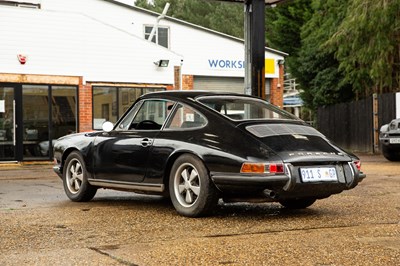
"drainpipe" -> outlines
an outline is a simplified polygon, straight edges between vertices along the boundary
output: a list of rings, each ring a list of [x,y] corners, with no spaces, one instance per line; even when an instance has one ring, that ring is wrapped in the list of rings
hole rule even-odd
[[[170,5],[171,4],[167,2],[161,15],[157,17],[156,22],[149,36],[148,41],[151,41],[155,34],[158,27],[159,21],[164,18],[165,18],[165,17]]]

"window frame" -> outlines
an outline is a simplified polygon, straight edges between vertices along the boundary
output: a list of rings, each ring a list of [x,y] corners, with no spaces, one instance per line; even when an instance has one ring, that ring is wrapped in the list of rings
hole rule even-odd
[[[162,26],[158,25],[157,28],[156,33],[153,38],[155,38],[154,42],[151,39],[150,41],[156,44],[166,48],[169,49],[170,49],[170,27],[168,26]],[[143,27],[143,35],[145,40],[147,40],[149,37],[153,28],[156,25],[152,24],[144,24]],[[166,46],[162,45],[159,40],[160,38],[159,33],[159,29],[166,29],[167,35]],[[148,34],[146,31],[147,28],[150,28],[150,32]]]
[[[143,99],[138,102],[133,106],[131,108],[127,113],[117,121],[114,130],[119,131],[146,131],[155,130],[159,131],[163,130],[165,126],[170,120],[171,114],[174,113],[175,107],[176,109],[177,102],[169,99],[153,98],[149,98],[147,99]],[[167,113],[165,113],[165,117],[159,129],[144,129],[130,128],[130,127],[138,116],[140,111],[144,108],[153,108],[150,102],[162,102],[166,104],[170,103],[171,109],[169,111],[167,106]],[[128,128],[124,127],[121,128],[122,123],[126,121],[127,118],[129,126]],[[155,114],[161,114],[159,113],[165,110],[159,110],[159,106],[155,106]],[[153,121],[157,123],[159,122],[152,120]],[[144,119],[144,121],[149,119]]]
[[[185,104],[181,102],[176,102],[173,108],[172,108],[167,121],[166,120],[162,129],[166,131],[185,131],[198,129],[206,127],[208,123],[208,120],[206,116],[195,108],[189,105]],[[175,127],[171,128],[170,126],[175,116],[179,111],[180,108],[186,108],[190,109],[200,115],[200,116],[205,122],[205,123],[199,126],[189,127]],[[184,122],[188,122],[183,120],[182,125]]]

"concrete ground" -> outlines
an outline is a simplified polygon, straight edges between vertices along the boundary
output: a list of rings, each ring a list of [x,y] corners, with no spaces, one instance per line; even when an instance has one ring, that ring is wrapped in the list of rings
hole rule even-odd
[[[317,202],[308,209],[292,211],[286,210],[278,204],[265,203],[251,204],[246,203],[220,204],[215,215],[211,217],[192,219],[178,216],[170,203],[159,197],[104,190],[100,190],[94,199],[87,203],[75,203],[68,200],[63,190],[61,180],[52,171],[50,164],[34,165],[0,165],[0,265],[400,265],[400,163],[386,161],[382,156],[361,156],[367,178],[354,189]]]

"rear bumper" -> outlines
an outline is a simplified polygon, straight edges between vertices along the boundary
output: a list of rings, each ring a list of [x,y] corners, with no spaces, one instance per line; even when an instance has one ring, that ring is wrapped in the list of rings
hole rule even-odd
[[[277,175],[253,175],[243,174],[221,173],[212,173],[211,178],[218,189],[224,193],[233,194],[250,194],[259,192],[270,191],[285,198],[298,197],[313,197],[320,198],[327,197],[332,194],[340,193],[341,191],[353,188],[367,176],[363,173],[358,171],[356,167],[353,163],[346,163],[342,165],[336,165],[338,180],[334,182],[330,181],[307,183],[303,182],[300,176],[300,167],[288,163],[284,165],[286,169],[285,174]]]
[[[212,179],[216,185],[230,184],[231,185],[242,185],[240,186],[247,185],[251,186],[255,185],[259,185],[275,183],[284,183],[282,184],[289,182],[290,178],[289,176],[285,175],[258,176],[250,175],[233,174],[221,173],[217,173],[219,174],[212,175]]]

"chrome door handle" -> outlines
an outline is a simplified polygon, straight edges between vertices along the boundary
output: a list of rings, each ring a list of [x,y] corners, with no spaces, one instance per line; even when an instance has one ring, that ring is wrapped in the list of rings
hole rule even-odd
[[[152,145],[153,141],[151,139],[145,138],[141,140],[141,145],[144,147]]]

